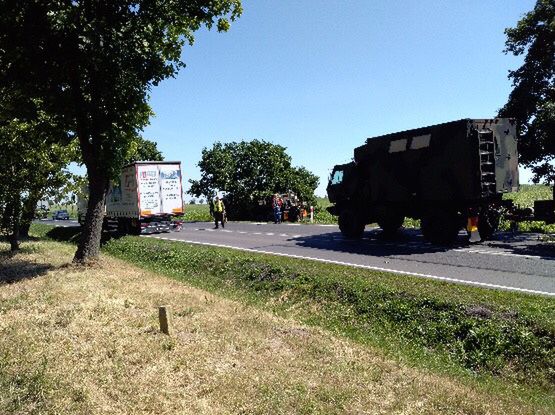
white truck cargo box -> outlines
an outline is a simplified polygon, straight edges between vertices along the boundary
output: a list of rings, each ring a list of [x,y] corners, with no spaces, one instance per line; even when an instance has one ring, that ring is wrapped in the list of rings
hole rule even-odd
[[[136,162],[124,167],[118,184],[111,186],[107,196],[106,209],[106,215],[110,217],[140,218],[183,214],[182,189],[182,184],[180,162],[167,162]]]

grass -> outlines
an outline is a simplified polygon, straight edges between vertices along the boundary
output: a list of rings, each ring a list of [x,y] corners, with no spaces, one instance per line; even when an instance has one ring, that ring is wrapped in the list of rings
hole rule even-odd
[[[554,408],[555,382],[555,303],[554,299],[449,284],[410,277],[297,260],[139,238],[127,237],[110,241],[104,248],[106,252],[150,270],[167,275],[218,295],[222,295],[267,311],[339,334],[362,345],[378,349],[387,356],[404,363],[469,381],[475,379],[498,394],[515,394],[522,400]],[[65,229],[52,230],[43,225],[33,228],[38,234],[66,238]]]
[[[279,315],[265,311],[255,299],[257,295],[238,301],[216,294],[213,272],[222,272],[224,285],[230,283],[227,272],[221,270],[222,261],[233,261],[234,253],[185,247],[187,256],[198,261],[209,259],[210,271],[188,264],[178,282],[105,255],[95,267],[78,268],[68,265],[74,250],[73,245],[42,240],[29,243],[16,257],[6,254],[7,244],[0,244],[2,259],[1,276],[8,270],[16,282],[0,284],[0,414],[175,414],[290,414],[395,413],[498,414],[549,413],[554,408],[545,403],[526,402],[516,394],[502,393],[478,387],[473,380],[460,381],[453,377],[412,367],[386,355],[379,349]],[[169,305],[173,311],[173,337],[163,335],[158,332],[157,305]],[[21,264],[39,266],[49,271],[27,279],[28,267],[21,271]],[[189,280],[212,287],[211,291],[202,290],[182,283]],[[126,244],[138,242],[138,238],[125,238],[115,242]],[[289,314],[294,317],[301,311],[292,305]],[[276,309],[289,301],[274,299]],[[235,284],[228,289],[237,293]]]
[[[185,215],[184,213],[183,219],[186,221],[191,221],[208,222],[214,220],[210,214],[209,208],[208,204],[188,204],[184,206]]]
[[[553,199],[552,187],[545,185],[538,185],[522,184],[518,192],[504,194],[504,200],[512,200],[517,205],[522,208],[533,207],[535,200],[544,200]]]

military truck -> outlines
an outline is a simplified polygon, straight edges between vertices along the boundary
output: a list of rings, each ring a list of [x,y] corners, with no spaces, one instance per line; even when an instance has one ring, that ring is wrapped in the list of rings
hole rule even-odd
[[[421,220],[421,230],[426,239],[435,244],[448,245],[455,241],[460,230],[467,224],[476,227],[482,240],[490,238],[499,225],[503,193],[518,191],[519,187],[516,120],[505,118],[490,119],[466,119],[370,138],[362,146],[355,148],[353,161],[333,168],[327,188],[328,198],[334,204],[327,209],[334,215],[338,215],[339,228],[344,236],[350,238],[361,238],[366,224],[377,223],[386,234],[392,234],[400,228],[407,217]]]

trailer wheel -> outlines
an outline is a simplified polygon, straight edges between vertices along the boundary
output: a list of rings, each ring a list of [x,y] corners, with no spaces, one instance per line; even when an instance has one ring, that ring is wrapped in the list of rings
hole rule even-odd
[[[402,225],[404,221],[404,215],[395,212],[391,212],[391,213],[383,215],[377,222],[380,227],[384,233],[390,235],[396,233]]]
[[[429,211],[422,219],[421,230],[425,239],[435,245],[452,245],[456,240],[461,226],[460,218],[456,211],[440,208]]]
[[[480,212],[478,222],[478,231],[482,240],[482,241],[491,239],[493,235],[497,230],[499,226],[500,222],[500,213],[494,209],[485,209]]]
[[[339,215],[338,221],[340,230],[343,236],[349,239],[360,239],[362,236],[364,231],[365,225],[359,218],[352,209],[347,208],[342,210]]]

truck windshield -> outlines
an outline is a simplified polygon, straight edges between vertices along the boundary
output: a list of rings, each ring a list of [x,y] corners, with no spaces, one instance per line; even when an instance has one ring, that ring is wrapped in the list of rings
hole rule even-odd
[[[333,174],[331,178],[331,184],[334,185],[339,184],[342,182],[343,178],[343,171],[341,170],[336,170]]]

